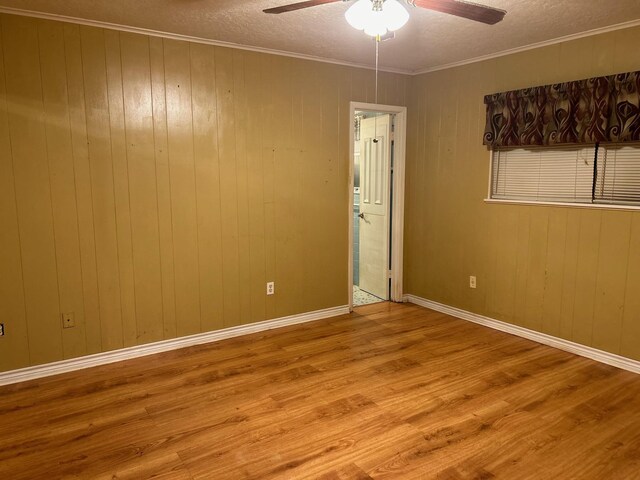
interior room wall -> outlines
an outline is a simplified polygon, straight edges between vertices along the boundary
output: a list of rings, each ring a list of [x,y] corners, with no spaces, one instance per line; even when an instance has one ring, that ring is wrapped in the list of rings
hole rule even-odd
[[[640,28],[634,27],[561,43],[467,65],[420,75],[412,79],[409,100],[405,251],[405,292],[421,297],[634,359],[640,358],[640,212],[541,206],[487,204],[483,200],[487,197],[490,153],[481,143],[485,120],[484,94],[630,71],[640,70]],[[477,276],[477,289],[469,289],[469,275]]]
[[[0,18],[0,319],[7,333],[0,340],[0,371],[347,304],[347,217],[349,101],[374,102],[373,71],[103,29],[2,14]],[[382,73],[379,103],[409,106],[405,231],[405,292],[640,360],[640,212],[485,204],[490,155],[481,142],[484,120],[484,93],[640,69],[640,28],[630,28],[414,77]],[[73,311],[76,327],[63,330],[60,314]],[[265,296],[265,282],[276,281],[276,296]],[[478,288],[468,289],[468,275],[477,275]]]
[[[285,57],[4,14],[0,16],[0,318],[7,334],[0,339],[0,372],[33,365],[347,304],[348,219],[349,101],[374,102],[374,71]],[[409,77],[381,73],[379,103],[404,105]],[[75,327],[62,329],[61,313],[74,312]],[[275,281],[275,295],[266,297],[266,281]]]

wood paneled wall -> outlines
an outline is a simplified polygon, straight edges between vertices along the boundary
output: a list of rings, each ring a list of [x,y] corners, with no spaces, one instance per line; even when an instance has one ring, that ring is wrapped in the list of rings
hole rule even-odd
[[[347,261],[349,100],[374,102],[374,75],[372,71],[9,15],[0,15],[0,322],[5,323],[6,335],[0,339],[0,371],[48,362],[340,305],[347,304]],[[404,105],[409,77],[382,73],[379,103]],[[60,312],[74,312],[76,327],[63,330]],[[266,281],[276,281],[276,295],[265,296]]]
[[[410,86],[407,179],[405,292],[631,358],[640,359],[640,212],[515,205],[484,204],[488,189],[489,153],[482,143],[485,114],[483,94],[640,69],[640,28],[636,27],[568,42],[419,76],[413,79]],[[477,290],[469,289],[469,275],[477,275]]]
[[[373,101],[374,77],[371,71],[11,15],[0,15],[0,319],[7,332],[0,340],[0,371],[340,305],[347,304],[348,101]],[[640,360],[640,213],[563,208],[485,204],[490,154],[481,144],[484,121],[484,93],[640,69],[640,28],[632,28],[414,77],[382,73],[379,103],[409,106],[405,261],[406,292]],[[60,312],[75,312],[76,327],[62,330]],[[265,296],[265,283],[276,281],[276,296]],[[478,289],[468,288],[468,275],[478,277]]]

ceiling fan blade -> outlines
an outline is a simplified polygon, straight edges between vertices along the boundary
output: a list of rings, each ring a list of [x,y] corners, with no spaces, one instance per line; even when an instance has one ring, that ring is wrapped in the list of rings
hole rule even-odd
[[[418,7],[441,12],[491,25],[498,23],[504,18],[506,11],[478,4],[463,1],[453,0],[410,0],[410,3]]]
[[[308,0],[304,1],[263,10],[264,13],[273,14],[279,14],[320,5],[344,1],[346,0]]]

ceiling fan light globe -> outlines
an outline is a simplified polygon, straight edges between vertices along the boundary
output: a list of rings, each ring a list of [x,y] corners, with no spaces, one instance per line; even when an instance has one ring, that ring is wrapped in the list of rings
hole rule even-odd
[[[405,8],[396,0],[385,0],[382,4],[382,10],[376,11],[372,0],[358,0],[345,11],[345,17],[348,23],[353,27],[359,30],[364,30],[367,35],[374,36],[380,36],[384,35],[389,31],[395,31],[405,25],[409,18],[409,14]]]
[[[364,30],[365,33],[373,37],[383,36],[387,33],[387,29],[385,28],[384,30],[371,27],[366,27]]]
[[[386,17],[384,12],[372,12],[364,29],[365,33],[371,36],[375,36],[382,35],[386,34],[388,30],[387,25]]]
[[[373,5],[371,0],[359,0],[349,7],[345,13],[345,17],[348,23],[354,28],[358,30],[363,30],[368,23],[369,18],[373,13]]]
[[[386,26],[389,31],[394,31],[399,29],[406,24],[409,19],[409,12],[396,0],[386,0],[383,5],[383,12],[386,18]]]

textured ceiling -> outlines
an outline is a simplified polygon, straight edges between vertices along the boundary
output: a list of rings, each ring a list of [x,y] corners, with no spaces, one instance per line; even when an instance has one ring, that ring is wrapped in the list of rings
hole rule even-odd
[[[267,15],[260,11],[265,8],[291,3],[291,0],[0,0],[0,6],[124,25],[306,55],[344,62],[372,65],[374,61],[374,42],[362,32],[351,29],[342,16],[349,5],[341,2],[278,15]],[[411,17],[407,25],[397,32],[395,39],[384,42],[380,48],[380,63],[383,68],[411,71],[419,71],[584,32],[640,19],[640,0],[593,1],[589,0],[475,0],[508,11],[502,22],[492,26],[408,6]]]

